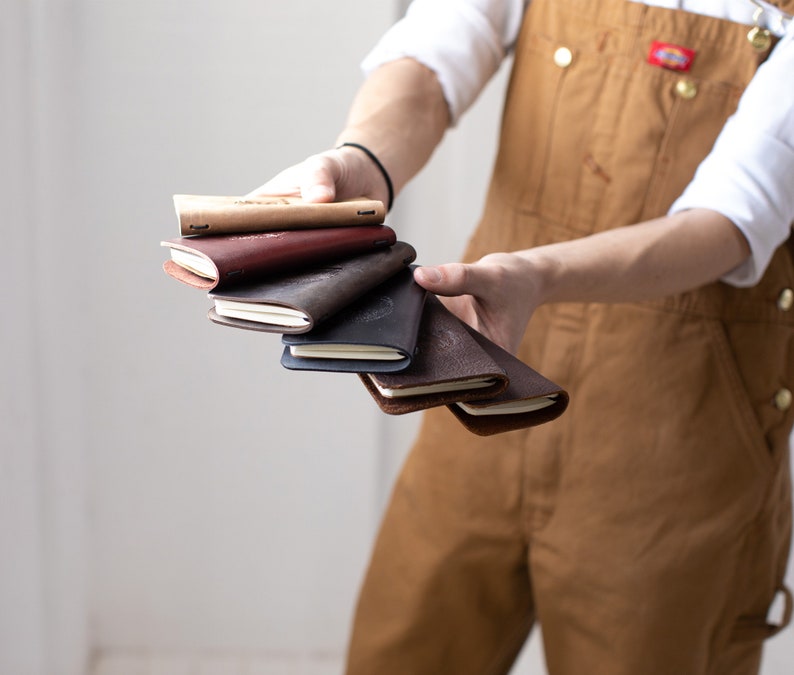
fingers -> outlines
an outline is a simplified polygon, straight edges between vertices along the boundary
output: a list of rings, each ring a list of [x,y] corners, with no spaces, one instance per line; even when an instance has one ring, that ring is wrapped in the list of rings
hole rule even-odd
[[[265,197],[283,196],[288,197],[296,197],[300,196],[300,189],[297,176],[300,168],[296,166],[283,171],[259,187],[244,195],[244,199],[253,199]]]
[[[263,185],[246,195],[247,198],[282,196],[302,197],[307,202],[323,203],[347,199],[366,197],[383,201],[389,197],[381,172],[365,153],[349,146],[330,150],[311,156],[302,162],[283,171]]]
[[[340,176],[339,164],[326,155],[316,155],[306,160],[300,178],[300,194],[305,201],[312,202],[330,202],[335,199],[337,192],[337,180]]]
[[[286,169],[259,187],[244,196],[248,198],[283,196],[292,197],[300,197],[309,202],[331,202],[337,197],[337,183],[343,173],[340,169],[339,164],[327,153],[310,157],[303,162]]]

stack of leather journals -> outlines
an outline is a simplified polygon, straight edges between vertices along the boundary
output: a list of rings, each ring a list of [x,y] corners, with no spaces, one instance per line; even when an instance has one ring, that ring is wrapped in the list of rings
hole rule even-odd
[[[403,414],[445,405],[473,433],[488,435],[544,423],[561,416],[569,402],[568,393],[452,315],[439,300],[412,280],[416,251],[410,244],[397,240],[395,232],[384,223],[385,211],[381,202],[361,199],[329,204],[308,204],[295,197],[253,200],[218,196],[174,195],[181,236],[161,242],[172,254],[163,267],[169,277],[206,292],[213,303],[207,317],[218,325],[282,335],[281,363],[286,369],[355,373],[380,407],[387,414]]]

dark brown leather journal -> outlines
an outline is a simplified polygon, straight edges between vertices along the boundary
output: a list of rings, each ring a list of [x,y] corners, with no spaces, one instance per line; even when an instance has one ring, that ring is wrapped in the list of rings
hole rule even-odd
[[[468,430],[479,435],[489,435],[545,423],[560,416],[567,407],[569,399],[567,392],[454,316],[432,295],[426,300],[424,316],[415,358],[409,369],[394,374],[368,373],[358,375],[367,389],[384,412],[391,414],[402,414],[446,405]]]
[[[393,246],[295,273],[273,276],[256,283],[240,285],[209,293],[215,304],[207,316],[218,324],[244,329],[287,334],[307,333],[351,304],[366,293],[404,269],[414,261],[416,253],[412,245],[397,241]]]
[[[181,235],[205,235],[292,229],[379,224],[384,223],[386,212],[382,202],[365,198],[329,203],[308,203],[297,197],[272,197],[252,199],[230,196],[176,194],[173,198]]]
[[[291,230],[205,237],[181,237],[164,241],[160,244],[171,249],[171,259],[163,263],[166,273],[181,282],[200,289],[206,290],[255,281],[268,275],[301,269],[390,246],[396,242],[395,232],[384,224],[356,227],[343,227]]]
[[[471,400],[494,395],[507,388],[507,377],[503,370],[479,345],[465,328],[463,323],[448,311],[436,297],[429,294],[426,300],[414,359],[410,367],[398,373],[361,373],[360,378],[383,411],[392,414],[403,414],[460,401]]]
[[[281,362],[284,367],[295,370],[317,370],[333,372],[397,372],[409,366],[414,356],[423,306],[428,293],[413,280],[413,269],[406,268],[372,290],[341,312],[312,331],[298,335],[286,334],[282,336],[284,347]]]
[[[563,414],[569,403],[569,394],[562,388],[468,326],[465,326],[482,348],[507,373],[509,384],[504,391],[492,397],[451,404],[448,407],[467,429],[478,435],[490,435],[538,425],[551,421]]]

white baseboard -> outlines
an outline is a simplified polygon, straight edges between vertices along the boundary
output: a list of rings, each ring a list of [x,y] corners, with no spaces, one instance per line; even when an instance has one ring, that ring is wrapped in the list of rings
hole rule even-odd
[[[343,659],[342,655],[257,655],[245,656],[233,654],[169,654],[138,652],[117,652],[111,651],[96,655],[90,675],[342,675]]]

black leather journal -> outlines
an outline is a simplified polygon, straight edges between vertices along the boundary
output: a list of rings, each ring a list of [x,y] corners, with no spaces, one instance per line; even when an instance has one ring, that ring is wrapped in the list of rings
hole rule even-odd
[[[354,303],[315,329],[303,334],[286,334],[281,337],[284,347],[281,362],[284,367],[295,370],[315,370],[335,372],[396,372],[407,368],[413,359],[426,293],[413,279],[413,269],[408,267],[373,289]]]

